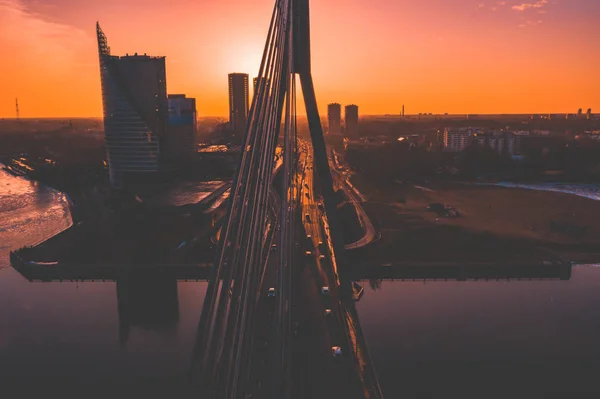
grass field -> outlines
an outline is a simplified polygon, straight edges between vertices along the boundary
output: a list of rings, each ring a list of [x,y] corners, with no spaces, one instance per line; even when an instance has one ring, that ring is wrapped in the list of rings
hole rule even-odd
[[[488,186],[479,186],[455,183],[429,184],[422,188],[396,182],[386,187],[376,186],[359,175],[354,175],[352,181],[370,201],[364,207],[383,233],[382,240],[377,244],[364,250],[360,255],[366,259],[379,258],[392,261],[405,260],[444,261],[502,261],[543,260],[551,256],[558,256],[565,260],[589,263],[600,262],[600,202],[568,194]],[[426,208],[432,203],[442,203],[460,210],[461,216],[456,218],[442,217]]]

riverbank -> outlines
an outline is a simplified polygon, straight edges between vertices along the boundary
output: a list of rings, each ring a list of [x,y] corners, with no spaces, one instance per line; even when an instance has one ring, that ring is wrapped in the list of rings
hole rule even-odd
[[[454,183],[434,183],[416,187],[412,185],[394,182],[384,186],[375,184],[357,173],[351,180],[369,199],[364,208],[377,222],[383,234],[381,242],[372,250],[365,250],[362,255],[365,260],[370,257],[390,261],[408,260],[413,261],[527,261],[536,262],[558,257],[564,260],[586,263],[597,263],[600,259],[600,227],[596,223],[600,218],[600,201],[564,193],[483,185],[469,185]],[[459,217],[443,217],[427,208],[435,202],[459,210]]]

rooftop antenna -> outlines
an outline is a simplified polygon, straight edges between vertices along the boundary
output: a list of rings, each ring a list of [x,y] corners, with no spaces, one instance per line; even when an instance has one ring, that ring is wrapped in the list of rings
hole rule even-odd
[[[17,101],[15,101],[16,109],[16,117],[17,121],[20,121],[20,114],[19,109],[18,98],[14,99]]]

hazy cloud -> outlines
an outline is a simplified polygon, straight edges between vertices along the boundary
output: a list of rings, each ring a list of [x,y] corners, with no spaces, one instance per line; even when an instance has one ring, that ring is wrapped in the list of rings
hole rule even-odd
[[[0,0],[0,42],[7,43],[20,50],[21,54],[37,57],[52,54],[52,59],[62,64],[71,62],[84,46],[92,45],[91,37],[82,30],[69,25],[53,21],[33,11],[22,0]],[[44,67],[53,66],[49,64],[45,62]]]
[[[548,0],[540,0],[534,3],[523,3],[519,5],[515,5],[511,8],[516,11],[524,11],[530,9],[539,9],[544,7],[548,2]]]
[[[518,26],[521,28],[524,28],[541,24],[544,21],[540,20],[528,20]]]

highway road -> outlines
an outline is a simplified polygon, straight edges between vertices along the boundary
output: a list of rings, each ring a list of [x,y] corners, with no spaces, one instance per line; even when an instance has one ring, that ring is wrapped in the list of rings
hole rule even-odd
[[[360,383],[361,379],[356,373],[351,347],[346,330],[346,316],[340,301],[338,289],[339,280],[335,260],[332,256],[332,245],[328,230],[327,219],[322,210],[320,195],[315,190],[315,173],[311,146],[306,142],[302,142],[300,160],[301,214],[303,227],[298,233],[299,244],[304,249],[304,266],[295,273],[295,283],[298,287],[295,300],[299,304],[295,319],[297,326],[295,349],[296,358],[293,363],[295,386],[305,389],[296,393],[298,398],[329,398],[333,397],[356,398],[365,398],[364,390]],[[342,355],[334,358],[332,347],[341,347]],[[322,294],[322,287],[328,287],[330,292],[326,295]]]

